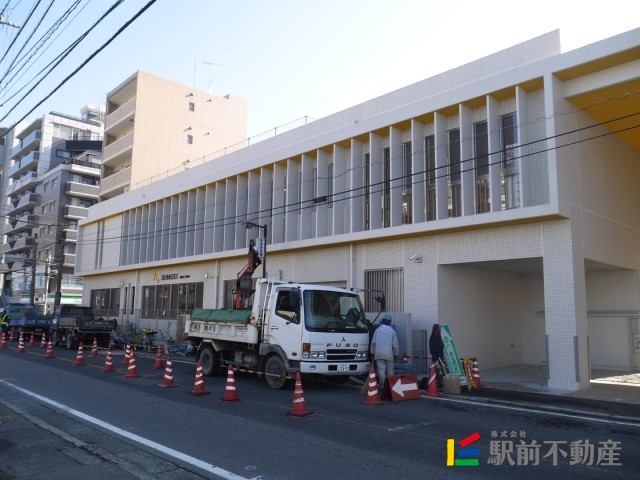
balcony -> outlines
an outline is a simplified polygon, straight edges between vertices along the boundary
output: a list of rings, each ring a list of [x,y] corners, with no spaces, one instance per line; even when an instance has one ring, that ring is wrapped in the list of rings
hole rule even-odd
[[[32,151],[9,168],[7,175],[8,178],[18,179],[30,170],[36,170],[38,165],[39,157],[39,151]]]
[[[64,253],[64,266],[69,267],[71,267],[75,266],[76,260],[76,254],[74,254]]]
[[[100,196],[102,200],[114,197],[128,191],[131,179],[131,167],[129,166],[101,180],[100,191]]]
[[[72,243],[76,243],[77,242],[78,234],[77,230],[66,230],[66,242]]]
[[[33,190],[37,182],[37,174],[34,172],[30,172],[25,175],[21,177],[8,187],[6,193],[7,196],[14,195],[19,195],[23,193],[28,190]]]
[[[7,235],[16,234],[25,231],[31,231],[34,225],[35,219],[35,215],[26,213],[14,219],[10,219],[9,223],[5,224],[3,230],[3,234]]]
[[[107,116],[105,126],[105,133],[114,136],[120,135],[127,129],[132,127],[127,124],[129,120],[133,121],[136,109],[136,97],[133,97]]]
[[[6,243],[2,245],[2,253],[5,254],[18,254],[16,253],[31,251],[33,246],[33,237],[24,235],[15,240],[11,240]]]
[[[65,206],[64,215],[65,218],[74,219],[80,219],[88,217],[88,208],[84,207],[77,206],[71,205]]]
[[[112,167],[117,164],[122,163],[125,158],[130,158],[133,145],[133,132],[129,133],[110,144],[105,146],[103,152],[103,160],[102,165]]]
[[[28,210],[32,211],[37,204],[37,195],[33,193],[28,194],[24,195],[17,200],[9,204],[5,205],[5,209],[4,214],[16,216],[21,213]]]
[[[30,150],[37,149],[40,141],[42,132],[40,130],[36,130],[31,133],[17,145],[12,149],[11,154],[11,158],[19,156],[26,151]]]
[[[94,200],[98,200],[100,192],[100,186],[96,185],[85,184],[77,182],[68,182],[66,190],[66,194],[72,196],[76,197],[89,199]]]

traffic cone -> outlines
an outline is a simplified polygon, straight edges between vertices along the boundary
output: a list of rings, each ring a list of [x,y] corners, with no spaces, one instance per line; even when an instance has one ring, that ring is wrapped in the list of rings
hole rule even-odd
[[[162,351],[162,347],[158,346],[157,354],[154,366],[152,367],[155,369],[161,369],[164,367],[162,359],[163,354]]]
[[[171,356],[167,356],[166,361],[165,374],[164,372],[163,384],[158,385],[163,388],[168,388],[177,386],[174,381]]]
[[[430,368],[428,387],[428,390],[426,396],[431,397],[440,397],[437,384],[437,375],[433,363]]]
[[[198,360],[195,378],[193,390],[189,393],[196,396],[207,395],[211,392],[205,391],[205,388],[202,370],[202,361]]]
[[[21,332],[20,331],[17,353],[23,353],[25,352],[24,343],[23,333]]]
[[[370,369],[369,375],[368,386],[367,398],[364,404],[371,405],[380,405],[381,403],[377,382],[375,368],[372,362]]]
[[[476,388],[483,388],[480,378],[479,368],[477,360],[477,356],[473,358],[472,367],[472,375]]]
[[[47,346],[46,339],[46,335],[43,334],[42,337],[41,341],[40,346],[41,349],[45,349]]]
[[[113,366],[113,360],[111,350],[111,345],[109,345],[107,351],[105,362],[103,369],[100,371],[105,372],[111,372],[115,371],[114,367]]]
[[[238,401],[241,399],[237,397],[236,391],[236,387],[234,373],[232,365],[228,365],[228,373],[225,390],[225,395],[219,401],[228,402]]]
[[[14,331],[14,330],[12,327],[10,330],[9,342],[15,342]]]
[[[303,418],[307,416],[313,415],[313,413],[308,411],[306,407],[302,385],[301,379],[300,372],[296,372],[296,378],[292,411],[287,414],[293,417],[299,418]]]
[[[0,339],[0,349],[5,348],[7,348],[7,344],[5,332],[2,332],[2,335]]]
[[[50,359],[56,358],[53,351],[53,346],[52,341],[53,340],[49,339],[46,352],[43,358]]]
[[[135,361],[135,356],[132,348],[130,352],[129,363],[127,369],[127,374],[126,372],[125,378],[129,378],[138,377],[140,376],[137,372]]]
[[[125,349],[125,353],[124,358],[122,362],[124,364],[129,364],[129,360],[132,350],[132,348],[129,342],[127,342]]]
[[[28,346],[34,346],[35,344],[35,335],[32,331],[29,342]]]
[[[98,355],[98,346],[97,339],[98,338],[94,337],[91,355],[93,357],[97,357]]]
[[[84,361],[84,358],[83,343],[81,342],[80,341],[77,353],[76,359],[72,365],[75,366],[82,366],[86,365]]]

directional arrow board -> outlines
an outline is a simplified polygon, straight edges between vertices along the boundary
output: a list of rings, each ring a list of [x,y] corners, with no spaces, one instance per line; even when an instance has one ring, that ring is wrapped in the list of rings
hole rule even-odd
[[[419,392],[417,376],[414,374],[401,374],[403,375],[391,376],[387,378],[389,388],[392,400],[396,402],[401,401],[416,399],[420,398],[420,392]]]

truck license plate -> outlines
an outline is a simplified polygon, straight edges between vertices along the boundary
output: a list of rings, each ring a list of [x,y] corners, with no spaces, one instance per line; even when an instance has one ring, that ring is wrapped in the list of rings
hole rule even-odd
[[[338,365],[337,367],[337,371],[342,372],[347,372],[351,369],[349,369],[349,365]]]

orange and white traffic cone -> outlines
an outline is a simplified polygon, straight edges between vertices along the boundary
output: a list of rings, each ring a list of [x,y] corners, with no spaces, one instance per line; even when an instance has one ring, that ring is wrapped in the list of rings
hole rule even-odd
[[[132,350],[133,350],[129,342],[127,342],[125,349],[125,353],[124,358],[122,362],[124,364],[129,364],[129,360]]]
[[[202,369],[202,361],[198,360],[195,378],[193,390],[189,393],[196,396],[208,395],[211,392],[205,391],[205,388]]]
[[[138,377],[140,376],[137,372],[135,360],[135,356],[132,348],[130,352],[129,363],[127,369],[127,374],[126,372],[125,378],[129,378]]]
[[[158,385],[163,388],[168,388],[177,386],[174,381],[171,356],[167,356],[165,370],[164,374],[163,383]]]
[[[472,367],[472,375],[476,388],[483,388],[480,378],[479,368],[477,360],[477,356],[473,358]]]
[[[98,355],[98,346],[97,339],[98,338],[94,337],[91,354],[92,357],[97,357]]]
[[[50,359],[56,358],[53,351],[53,346],[52,341],[53,340],[49,339],[46,352],[43,358]]]
[[[87,364],[84,362],[84,358],[83,343],[81,342],[80,341],[77,353],[76,359],[72,365],[75,366],[83,366]]]
[[[368,384],[367,398],[364,404],[371,405],[381,405],[380,395],[378,389],[376,374],[374,365],[372,363],[370,368]]]
[[[5,332],[2,332],[2,334],[0,340],[0,349],[5,348],[7,348],[7,344]]]
[[[43,349],[47,348],[46,335],[43,334],[42,337],[40,345],[40,348]]]
[[[7,341],[11,342],[15,342],[16,341],[14,335],[14,330],[12,327],[10,330],[9,340]]]
[[[114,367],[113,366],[113,360],[111,350],[111,345],[109,345],[107,351],[105,362],[103,369],[100,371],[105,372],[111,372],[115,371]]]
[[[162,359],[163,355],[162,348],[162,346],[158,346],[157,354],[155,362],[153,369],[161,369],[164,367]]]
[[[428,390],[426,396],[429,397],[440,397],[437,384],[437,376],[435,368],[433,363],[430,368],[428,387]]]
[[[24,343],[23,333],[21,332],[20,331],[17,353],[23,353],[25,352]]]
[[[32,331],[29,342],[28,346],[34,346],[35,344],[35,335]]]
[[[228,365],[228,373],[225,390],[225,395],[219,401],[228,402],[238,401],[241,399],[237,397],[235,380],[234,373],[232,365]]]
[[[303,391],[301,379],[300,372],[297,372],[294,393],[293,406],[292,411],[287,414],[293,417],[299,418],[303,418],[307,416],[313,415],[313,413],[308,411],[307,409]]]

